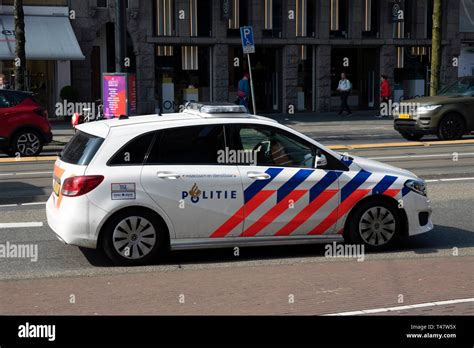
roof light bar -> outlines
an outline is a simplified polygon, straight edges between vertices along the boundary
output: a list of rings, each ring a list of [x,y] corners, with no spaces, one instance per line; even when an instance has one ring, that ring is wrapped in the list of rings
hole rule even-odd
[[[215,104],[209,103],[209,104],[189,102],[186,105],[186,109],[195,110],[202,113],[211,114],[222,114],[231,113],[248,114],[247,109],[242,105],[236,105],[228,103],[223,103]]]

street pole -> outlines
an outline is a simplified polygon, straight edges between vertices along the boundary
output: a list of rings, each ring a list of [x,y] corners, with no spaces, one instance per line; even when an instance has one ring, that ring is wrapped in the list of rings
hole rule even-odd
[[[125,68],[126,36],[126,0],[115,0],[115,15],[116,19],[115,28],[115,58],[116,72],[119,73],[125,72]]]
[[[250,83],[251,93],[253,110],[253,114],[255,115],[257,114],[255,102],[254,91],[253,82],[252,71],[251,67],[250,54],[247,53],[248,63],[249,67]]]

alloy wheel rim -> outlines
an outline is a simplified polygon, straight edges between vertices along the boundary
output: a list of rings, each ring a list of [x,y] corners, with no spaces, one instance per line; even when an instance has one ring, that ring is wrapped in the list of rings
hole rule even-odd
[[[448,118],[442,127],[443,134],[444,134],[446,138],[450,139],[458,137],[461,133],[462,127],[461,121],[457,118]]]
[[[18,139],[17,144],[17,148],[19,153],[26,156],[31,155],[33,155],[37,153],[40,147],[40,141],[38,137],[38,136],[33,133],[26,133],[21,135]]]
[[[115,228],[112,236],[113,240],[113,244],[116,251],[125,258],[135,260],[140,259],[148,255],[152,250],[156,243],[156,232],[151,222],[144,218],[139,216],[132,216],[126,218],[119,222]]]
[[[373,207],[367,210],[362,216],[359,223],[359,232],[362,239],[366,244],[373,246],[380,246],[388,243],[394,236],[396,229],[396,223],[393,214],[388,209],[378,206],[377,207]]]

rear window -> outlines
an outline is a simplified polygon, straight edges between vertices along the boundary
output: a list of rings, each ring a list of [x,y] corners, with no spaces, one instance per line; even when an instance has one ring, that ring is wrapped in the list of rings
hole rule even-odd
[[[80,131],[76,133],[66,146],[60,156],[60,160],[67,163],[77,165],[88,165],[102,144],[104,140],[103,138],[92,135]]]

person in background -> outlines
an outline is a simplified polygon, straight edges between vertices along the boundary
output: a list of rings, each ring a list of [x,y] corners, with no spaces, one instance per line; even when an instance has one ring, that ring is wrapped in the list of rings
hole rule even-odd
[[[246,108],[248,112],[249,110],[248,106],[249,100],[250,90],[249,79],[250,77],[248,73],[245,73],[242,79],[239,81],[238,86],[237,94],[239,101],[239,105],[244,105]]]
[[[8,89],[6,78],[4,74],[2,73],[0,73],[0,89]]]
[[[337,91],[340,92],[341,96],[341,108],[339,112],[339,116],[340,115],[346,110],[348,114],[348,115],[352,115],[352,113],[347,103],[350,92],[352,88],[352,86],[350,82],[347,78],[345,72],[341,73],[341,79],[338,86]]]
[[[387,117],[390,115],[387,113],[389,110],[389,106],[390,100],[392,93],[389,82],[388,81],[388,77],[385,75],[381,75],[380,96],[381,94],[380,114],[376,117],[378,118]],[[381,112],[384,107],[387,112]]]

